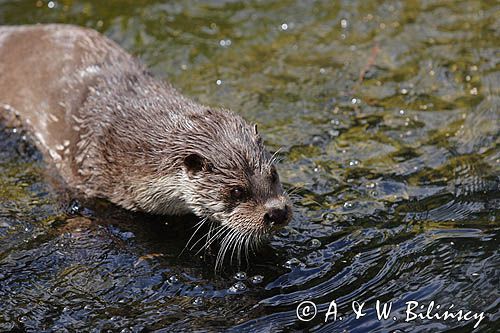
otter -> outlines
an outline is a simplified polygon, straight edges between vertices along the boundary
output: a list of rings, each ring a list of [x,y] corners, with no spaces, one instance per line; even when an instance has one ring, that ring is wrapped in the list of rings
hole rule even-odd
[[[67,185],[87,197],[104,198],[128,210],[165,215],[177,215],[191,213],[220,225],[219,235],[225,234],[226,247],[252,243],[261,239],[276,227],[286,225],[292,217],[290,198],[283,189],[276,168],[275,158],[266,150],[256,125],[251,126],[243,118],[229,110],[204,106],[182,95],[168,83],[154,78],[141,63],[108,38],[91,29],[68,25],[50,24],[46,25],[0,27],[0,113],[5,121],[15,127],[16,119],[31,133],[37,146],[50,164],[54,165]]]

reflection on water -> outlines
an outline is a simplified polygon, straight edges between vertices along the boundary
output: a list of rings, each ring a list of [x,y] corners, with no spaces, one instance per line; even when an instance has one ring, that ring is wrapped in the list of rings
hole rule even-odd
[[[320,332],[436,332],[460,327],[464,331],[472,331],[475,321],[439,320],[403,321],[407,301],[430,302],[486,314],[476,331],[493,333],[499,322],[499,236],[496,216],[500,206],[499,189],[500,26],[498,18],[499,6],[493,1],[446,2],[442,1],[310,1],[170,1],[1,1],[0,24],[63,22],[92,27],[108,35],[149,65],[158,76],[167,78],[184,93],[212,105],[224,105],[258,123],[271,150],[282,148],[281,176],[296,198],[296,215],[290,227],[278,233],[260,253],[240,268],[227,265],[225,271],[214,275],[211,252],[182,251],[197,220],[133,215],[99,202],[82,202],[83,209],[66,209],[67,203],[50,185],[40,155],[20,132],[1,127],[0,137],[0,330],[85,330],[125,332],[160,329],[166,332],[185,330],[288,331],[307,329]],[[377,300],[392,303],[392,311],[399,319],[378,320],[373,309],[357,320],[350,307],[353,301],[365,302],[372,309]],[[305,300],[314,301],[321,315],[306,323],[297,320],[296,306]],[[333,299],[343,320],[324,322],[324,314]]]

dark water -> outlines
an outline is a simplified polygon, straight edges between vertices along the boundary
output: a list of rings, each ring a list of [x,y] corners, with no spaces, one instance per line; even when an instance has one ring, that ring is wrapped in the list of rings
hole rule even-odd
[[[0,128],[0,331],[93,331],[132,332],[156,330],[163,332],[187,331],[284,332],[305,330],[321,332],[497,332],[500,326],[499,181],[500,3],[493,1],[171,1],[0,1],[0,24],[23,24],[39,22],[66,22],[98,29],[147,63],[159,77],[167,78],[184,93],[210,105],[225,105],[259,125],[272,152],[281,147],[281,177],[296,197],[296,214],[291,226],[274,237],[269,245],[241,267],[227,264],[224,271],[214,274],[212,252],[182,251],[193,230],[194,218],[175,219],[134,215],[100,202],[83,202],[68,209],[70,198],[51,187],[40,155],[20,130]],[[431,301],[452,312],[461,309],[485,314],[476,330],[477,320],[430,319],[405,321],[407,304],[412,300],[428,306]],[[302,323],[295,312],[302,301],[313,301],[319,312],[313,320]],[[393,304],[390,318],[379,320],[374,310],[377,301]],[[356,319],[351,307],[354,301],[365,302],[365,316]],[[324,318],[331,300],[338,305],[337,320]]]

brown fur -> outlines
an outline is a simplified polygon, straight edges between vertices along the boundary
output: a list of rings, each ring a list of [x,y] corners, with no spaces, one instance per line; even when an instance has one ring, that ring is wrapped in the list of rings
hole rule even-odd
[[[180,214],[190,212],[220,222],[228,228],[260,235],[270,229],[263,221],[267,210],[277,207],[287,210],[287,223],[291,216],[290,202],[274,174],[273,160],[264,147],[255,127],[250,126],[239,116],[226,110],[209,108],[184,97],[168,84],[155,79],[140,64],[113,42],[92,30],[67,25],[38,25],[19,27],[0,27],[0,111],[4,113],[17,113],[33,134],[38,145],[49,161],[54,163],[67,183],[87,195],[106,198],[124,208],[160,214]],[[231,198],[234,188],[241,188],[244,192],[238,201]]]

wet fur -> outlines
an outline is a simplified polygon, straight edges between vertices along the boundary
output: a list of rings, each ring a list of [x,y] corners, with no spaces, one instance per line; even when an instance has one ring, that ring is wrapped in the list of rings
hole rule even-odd
[[[219,221],[226,230],[227,242],[246,241],[251,237],[258,239],[270,229],[262,221],[262,217],[271,205],[290,205],[279,181],[272,180],[273,161],[264,146],[255,126],[251,126],[239,116],[227,110],[210,108],[199,104],[183,96],[167,83],[159,81],[149,74],[145,68],[113,42],[92,30],[67,25],[40,25],[21,27],[0,27],[0,112],[18,115],[32,133],[45,156],[55,164],[66,182],[88,196],[105,198],[125,208],[159,214],[181,214],[192,212],[211,221]],[[245,200],[237,203],[231,199],[230,190],[236,186],[242,186],[247,193]],[[236,228],[239,232],[230,234]]]

